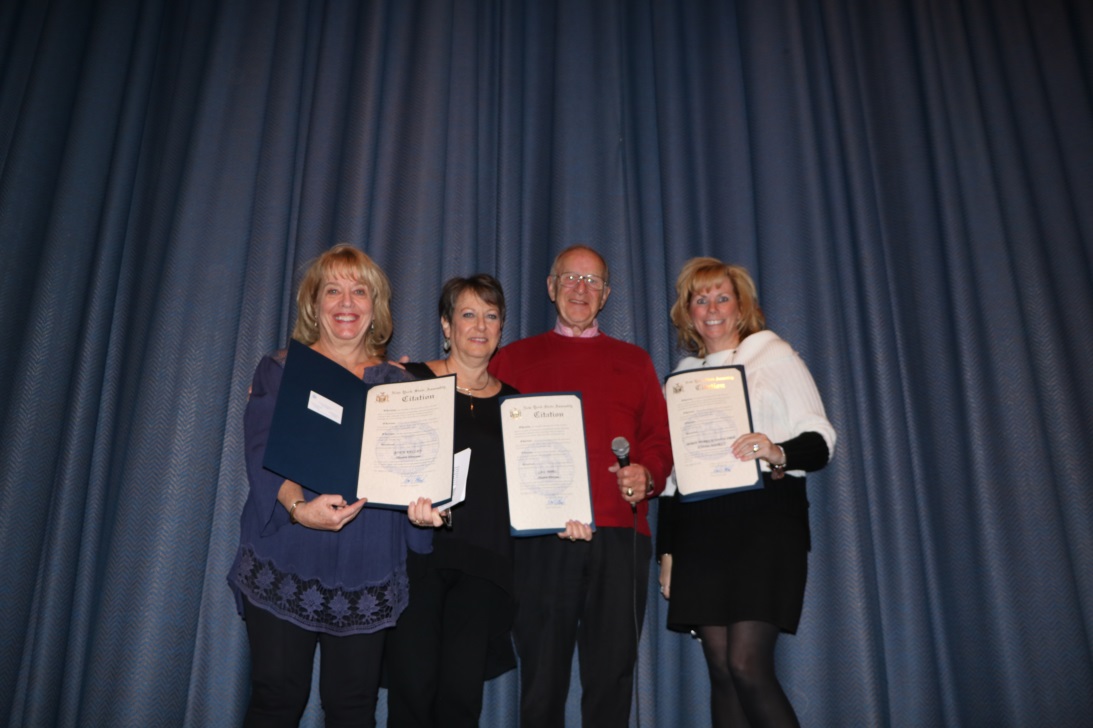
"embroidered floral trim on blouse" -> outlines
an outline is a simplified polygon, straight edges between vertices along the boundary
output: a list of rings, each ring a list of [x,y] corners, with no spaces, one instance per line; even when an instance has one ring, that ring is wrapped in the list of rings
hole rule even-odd
[[[281,572],[271,562],[258,559],[250,547],[244,547],[240,555],[239,566],[235,576],[235,584],[251,603],[305,629],[336,635],[371,633],[394,625],[407,600],[408,580],[405,568],[401,567],[385,582],[352,590],[327,587],[317,579],[303,580],[293,574]]]

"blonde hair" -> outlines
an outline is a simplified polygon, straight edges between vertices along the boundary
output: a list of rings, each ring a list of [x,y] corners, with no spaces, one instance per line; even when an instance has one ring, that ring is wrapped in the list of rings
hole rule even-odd
[[[366,254],[348,244],[341,243],[326,251],[310,264],[301,282],[297,295],[297,316],[291,337],[307,345],[315,344],[319,337],[319,295],[324,282],[339,275],[346,275],[365,285],[371,298],[373,314],[372,323],[364,341],[366,354],[371,357],[385,357],[387,344],[393,332],[393,322],[390,309],[391,288],[387,277],[375,262]]]
[[[741,266],[727,264],[713,257],[695,257],[685,263],[676,281],[677,299],[672,306],[670,314],[672,322],[676,328],[679,346],[684,351],[703,358],[708,353],[704,343],[694,326],[689,309],[694,294],[709,289],[722,280],[727,280],[731,285],[737,301],[739,340],[766,328],[765,317],[759,305],[754,282],[746,269]]]

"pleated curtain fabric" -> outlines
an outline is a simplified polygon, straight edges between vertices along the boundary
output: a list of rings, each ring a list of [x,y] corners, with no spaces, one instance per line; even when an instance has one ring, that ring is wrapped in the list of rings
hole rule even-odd
[[[503,282],[509,306],[504,342],[554,325],[544,280],[556,251],[578,241],[597,247],[610,262],[612,292],[600,326],[647,349],[662,375],[681,357],[668,316],[676,273],[689,257],[709,254],[750,268],[770,325],[806,358],[840,438],[832,465],[809,478],[813,545],[802,627],[778,646],[779,673],[804,726],[1082,726],[1093,716],[1093,454],[1088,434],[1093,427],[1093,6],[1079,0],[839,3],[808,0],[551,1],[252,0],[16,0],[0,6],[0,513],[0,598],[0,723],[16,726],[239,725],[249,692],[246,636],[226,583],[246,490],[241,419],[252,369],[263,354],[287,344],[299,275],[310,259],[337,241],[362,246],[387,272],[394,288],[394,357],[436,358],[441,343],[435,300],[445,278],[489,271]],[[708,726],[708,679],[698,643],[667,630],[653,568],[632,725]],[[513,672],[487,685],[483,726],[515,726],[519,689]],[[579,725],[579,677],[574,673],[567,723]],[[303,725],[322,725],[316,691]]]

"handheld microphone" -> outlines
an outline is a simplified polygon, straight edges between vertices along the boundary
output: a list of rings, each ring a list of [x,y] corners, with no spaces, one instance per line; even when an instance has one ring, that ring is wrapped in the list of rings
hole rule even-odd
[[[633,573],[634,582],[631,593],[635,599],[632,603],[633,610],[635,645],[636,649],[640,638],[640,626],[636,599],[638,566],[637,543],[638,532],[636,503],[631,501],[630,505],[634,520],[634,527],[632,533]],[[612,452],[616,456],[620,469],[630,465],[630,444],[625,437],[620,436],[613,439],[611,445]],[[637,696],[637,666],[636,661],[633,672],[635,680],[634,689],[634,695]],[[638,723],[640,726],[640,703],[638,709]]]
[[[626,438],[620,436],[613,439],[611,445],[612,451],[616,457],[621,469],[630,465],[630,444]],[[636,503],[630,502],[631,511],[636,513]]]

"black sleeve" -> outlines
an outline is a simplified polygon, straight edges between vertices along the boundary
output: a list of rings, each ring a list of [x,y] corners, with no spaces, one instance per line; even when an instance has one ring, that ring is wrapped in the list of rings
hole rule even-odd
[[[819,433],[809,431],[779,444],[783,449],[786,456],[786,470],[802,470],[808,472],[816,471],[825,467],[829,460],[830,452],[825,440]]]
[[[425,362],[409,362],[403,364],[404,370],[416,379],[420,380],[436,378],[436,376]]]

